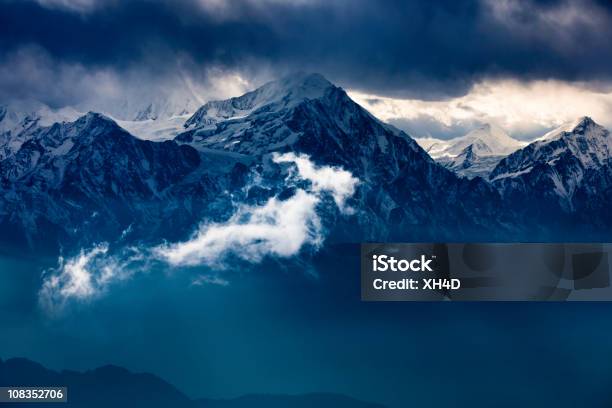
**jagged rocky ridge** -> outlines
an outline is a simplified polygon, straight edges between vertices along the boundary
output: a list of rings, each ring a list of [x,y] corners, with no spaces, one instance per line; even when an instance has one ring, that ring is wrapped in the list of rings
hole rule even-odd
[[[129,227],[136,236],[171,236],[172,232],[195,224],[205,211],[212,217],[219,212],[213,208],[217,201],[223,201],[222,189],[225,179],[232,177],[231,170],[236,161],[231,161],[229,171],[224,173],[225,160],[211,156],[203,157],[193,148],[170,141],[158,143],[137,139],[118,126],[114,121],[100,114],[90,113],[74,121],[40,128],[11,155],[0,162],[0,238],[9,245],[48,246],[53,248],[71,243],[89,244],[99,239],[116,238]]]
[[[52,110],[48,106],[38,103],[30,102],[13,105],[0,105],[0,161],[17,151],[23,142],[31,138],[34,132],[41,127],[50,126],[55,123],[69,122],[75,120],[81,115],[72,108],[65,108],[57,110]]]

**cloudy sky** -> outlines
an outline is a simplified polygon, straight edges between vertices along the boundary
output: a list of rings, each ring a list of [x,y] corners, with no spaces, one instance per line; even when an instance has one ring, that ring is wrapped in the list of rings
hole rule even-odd
[[[162,97],[175,102],[187,97],[191,107],[211,98],[233,97],[266,81],[297,70],[319,72],[349,91],[353,97],[381,118],[420,136],[453,137],[482,122],[495,122],[518,137],[528,138],[583,114],[611,127],[612,123],[612,47],[608,46],[612,31],[612,6],[608,1],[582,0],[482,0],[450,1],[280,0],[0,0],[0,100],[35,99],[53,106],[116,106],[119,99],[144,101]]]

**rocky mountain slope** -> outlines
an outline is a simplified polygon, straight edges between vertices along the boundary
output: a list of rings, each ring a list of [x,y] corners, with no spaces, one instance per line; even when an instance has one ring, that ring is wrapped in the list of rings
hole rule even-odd
[[[225,175],[213,180],[206,168],[210,166],[218,172],[224,169],[224,159],[204,158],[193,148],[170,141],[158,143],[137,139],[118,126],[114,121],[100,114],[90,113],[73,122],[61,123],[36,129],[14,154],[0,161],[0,210],[1,238],[10,243],[46,244],[56,246],[62,243],[100,239],[119,235],[131,225],[136,233],[167,234],[169,224],[190,225],[200,217],[203,205],[213,201],[204,198],[217,196],[219,189],[218,184]]]
[[[552,221],[563,214],[576,214],[576,224],[592,225],[599,222],[609,226],[612,219],[608,211],[612,196],[611,172],[612,158],[612,138],[607,130],[588,117],[583,117],[559,131],[552,132],[503,159],[490,174],[490,181],[499,189],[505,200],[525,203],[525,208],[544,220]]]

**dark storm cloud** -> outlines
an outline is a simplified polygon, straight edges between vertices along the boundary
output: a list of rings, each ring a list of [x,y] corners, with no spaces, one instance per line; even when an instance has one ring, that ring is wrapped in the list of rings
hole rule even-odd
[[[23,47],[39,46],[56,62],[81,65],[88,69],[110,69],[120,72],[138,67],[153,75],[163,76],[174,70],[177,56],[189,57],[191,69],[215,67],[249,74],[265,68],[274,75],[295,70],[319,71],[343,86],[391,96],[413,96],[432,99],[463,94],[476,81],[485,77],[515,77],[521,79],[555,78],[565,80],[608,81],[612,75],[612,48],[609,43],[612,27],[610,7],[606,2],[582,1],[517,1],[511,0],[391,1],[341,0],[334,2],[299,0],[241,0],[180,0],[176,1],[52,0],[22,1],[0,0],[0,58],[5,60]]]

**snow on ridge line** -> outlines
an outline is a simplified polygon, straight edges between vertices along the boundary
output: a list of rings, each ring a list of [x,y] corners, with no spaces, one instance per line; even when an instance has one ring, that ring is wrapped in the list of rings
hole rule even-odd
[[[465,149],[471,145],[477,145],[481,148],[476,151],[480,156],[496,156],[507,155],[527,145],[527,143],[513,138],[499,127],[491,124],[485,124],[473,129],[464,135],[448,140],[444,140],[431,137],[414,139],[433,159],[450,158],[454,158],[460,155]]]
[[[575,131],[578,127],[585,124],[593,125],[604,128],[588,116],[583,116],[571,121],[567,122],[556,128],[548,132],[542,136],[532,141],[535,142],[544,142],[553,140],[561,138],[565,133],[571,133]]]
[[[327,89],[335,86],[320,74],[313,73],[309,74],[303,73],[297,73],[265,84],[240,96],[222,100],[214,100],[204,103],[185,123],[185,128],[211,127],[219,122],[246,117],[261,107],[276,104],[280,107],[287,107],[307,99],[316,99],[322,97]]]

